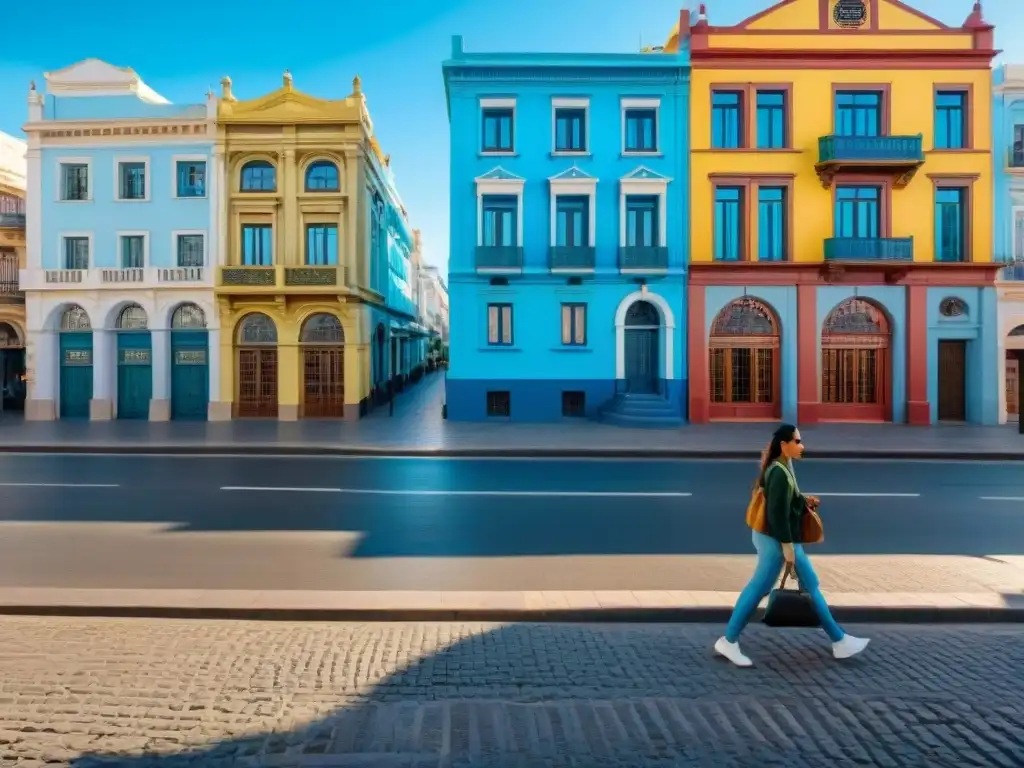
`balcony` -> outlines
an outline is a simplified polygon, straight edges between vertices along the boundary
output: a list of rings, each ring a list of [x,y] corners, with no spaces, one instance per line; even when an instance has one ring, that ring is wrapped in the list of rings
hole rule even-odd
[[[830,189],[836,175],[842,173],[893,174],[895,188],[906,187],[924,162],[921,134],[914,136],[824,136],[819,138],[819,154],[816,170],[823,186]]]
[[[997,279],[1002,281],[1011,282],[1024,282],[1024,258],[1009,261],[1000,271]]]
[[[0,228],[16,228],[25,229],[26,217],[24,213],[0,213]]]
[[[336,265],[323,266],[317,265],[297,265],[257,266],[231,266],[219,267],[218,288],[241,292],[270,293],[281,291],[296,293],[319,293],[336,294],[347,290],[345,278],[345,267]]]
[[[824,259],[829,262],[841,262],[900,263],[913,261],[913,237],[889,238],[856,238],[834,237],[824,240]]]
[[[78,285],[83,282],[87,271],[83,269],[48,269],[44,271],[44,279],[46,284],[67,285]]]
[[[595,268],[595,257],[596,249],[592,246],[551,246],[549,252],[549,267],[552,273],[592,273]]]
[[[219,268],[220,274],[218,285],[229,287],[256,288],[274,288],[277,284],[275,266],[228,266]]]
[[[0,253],[0,301],[8,303],[12,300],[23,300],[23,294],[20,289],[19,280],[19,262],[16,255],[7,253]]]
[[[475,253],[476,272],[505,274],[522,272],[524,248],[516,246],[477,246]]]
[[[620,246],[618,253],[618,264],[621,273],[659,273],[666,272],[668,268],[668,249],[664,246]]]
[[[1019,172],[1024,171],[1024,149],[1020,148],[1015,148],[1008,151],[1007,156],[1007,168],[1013,171]]]
[[[344,285],[342,267],[334,266],[321,266],[307,266],[285,267],[284,272],[284,285],[288,287],[297,287],[310,288],[321,287],[325,288]]]
[[[141,283],[145,282],[145,272],[143,268],[123,268],[121,269],[102,269],[101,274],[101,281],[104,283]]]
[[[175,268],[158,268],[157,273],[158,282],[163,283],[195,283],[203,281],[204,273],[204,267],[177,267]]]

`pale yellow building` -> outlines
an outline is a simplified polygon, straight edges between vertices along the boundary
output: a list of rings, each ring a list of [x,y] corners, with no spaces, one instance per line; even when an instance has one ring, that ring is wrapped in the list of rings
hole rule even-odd
[[[25,392],[25,301],[19,283],[19,270],[25,266],[25,201],[26,179],[26,143],[0,132],[0,399],[0,409],[23,409]]]

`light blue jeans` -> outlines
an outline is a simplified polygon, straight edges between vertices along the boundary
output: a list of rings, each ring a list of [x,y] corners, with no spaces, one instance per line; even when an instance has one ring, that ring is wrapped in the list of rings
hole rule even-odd
[[[768,595],[778,580],[785,564],[781,545],[775,538],[752,530],[753,544],[757,553],[757,562],[754,574],[740,595],[727,626],[725,636],[729,642],[736,642],[762,599]],[[841,641],[846,634],[835,621],[821,592],[819,580],[803,547],[799,544],[794,544],[796,578],[802,589],[809,594],[824,630],[832,642]]]

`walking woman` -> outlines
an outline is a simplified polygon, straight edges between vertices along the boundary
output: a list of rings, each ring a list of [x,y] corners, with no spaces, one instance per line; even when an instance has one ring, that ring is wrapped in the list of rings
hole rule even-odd
[[[750,667],[754,663],[742,653],[738,642],[739,636],[762,599],[769,594],[779,577],[784,565],[794,569],[801,588],[810,595],[822,627],[833,644],[833,655],[838,659],[847,659],[863,651],[870,641],[847,634],[835,621],[821,592],[819,582],[808,557],[800,543],[801,519],[808,505],[817,507],[819,499],[802,495],[797,485],[792,464],[794,459],[801,458],[804,448],[799,430],[793,425],[784,424],[775,431],[770,444],[763,457],[758,483],[763,487],[769,534],[753,531],[752,537],[757,556],[756,569],[750,581],[739,597],[723,637],[715,643],[714,651],[739,667]]]

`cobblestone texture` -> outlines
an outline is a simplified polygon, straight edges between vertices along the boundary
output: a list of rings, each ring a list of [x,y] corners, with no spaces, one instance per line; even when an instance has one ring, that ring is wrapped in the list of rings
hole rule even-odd
[[[942,766],[1024,766],[1024,631],[1016,628],[860,627],[874,642],[862,658],[837,663],[820,631],[781,632],[753,626],[744,637],[745,650],[759,662],[753,670],[737,670],[708,651],[720,628],[705,626],[390,624],[315,624],[11,618],[0,620],[0,766],[60,765],[81,768],[111,764],[133,768],[256,766],[739,766],[938,768]]]

